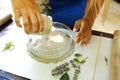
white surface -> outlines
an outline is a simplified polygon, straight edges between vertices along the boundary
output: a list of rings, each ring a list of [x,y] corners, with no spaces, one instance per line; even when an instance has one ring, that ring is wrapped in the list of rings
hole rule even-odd
[[[44,64],[37,61],[33,59],[28,55],[27,50],[26,44],[27,40],[27,35],[23,34],[25,33],[19,29],[16,28],[16,26],[13,30],[12,28],[11,31],[7,33],[8,34],[3,37],[0,37],[0,50],[3,49],[4,46],[6,42],[13,41],[14,46],[15,44],[15,48],[13,51],[9,51],[3,52],[0,51],[0,69],[1,69],[17,74],[22,76],[27,77],[33,80],[59,80],[51,76],[51,69],[52,69],[58,65],[65,62],[73,57],[73,55],[69,58],[66,60],[56,64]],[[75,52],[80,52],[85,57],[89,57],[87,62],[82,66],[81,73],[79,77],[80,79],[78,80],[92,80],[92,76],[94,71],[94,68],[98,45],[98,40],[99,42],[100,37],[96,36],[92,36],[92,37],[91,41],[89,45],[84,47],[80,47],[78,44],[75,48]],[[109,62],[108,65],[110,62],[112,46],[112,39],[106,38],[102,38],[101,42],[99,55],[97,63],[97,67],[95,71],[95,76],[94,80],[109,80],[109,64],[107,67],[104,58],[105,55],[107,57]],[[93,25],[93,30],[98,30],[106,32],[113,33],[115,29],[120,29],[119,22],[119,18],[118,16],[114,18],[114,17],[110,15],[110,13],[107,15],[109,15],[107,20],[104,26],[100,24],[99,15],[96,21],[94,27]],[[10,9],[12,13],[11,2],[11,0],[0,0],[0,4],[1,2],[3,4],[5,8]],[[115,9],[116,11],[116,7],[119,8],[117,5],[112,3],[115,7],[115,8],[111,7],[110,9],[112,14]],[[116,12],[119,14],[118,10],[114,13],[116,14]],[[110,16],[112,17],[109,17]]]
[[[1,51],[5,45],[6,42],[12,41],[15,47],[16,48],[10,51],[0,52],[0,69],[16,74],[21,76],[29,78],[33,80],[59,80],[58,77],[55,77],[51,76],[51,70],[56,67],[56,66],[61,64],[67,61],[68,61],[73,58],[74,54],[70,56],[70,57],[63,61],[55,64],[51,63],[52,64],[45,64],[37,61],[33,59],[28,55],[27,50],[27,45],[26,47],[28,37],[21,28],[13,27],[5,36],[1,37],[0,42],[0,49]],[[94,80],[109,80],[109,64],[107,67],[104,57],[105,55],[108,59],[108,64],[110,63],[110,59],[112,47],[112,39],[107,38],[103,37],[101,39],[100,51],[98,52],[97,53],[98,48],[98,44],[100,39],[100,37],[96,36],[92,36],[92,38],[90,44],[86,46],[82,47],[81,47],[78,45],[75,46],[75,50],[74,53],[80,53],[84,56],[82,57],[88,57],[87,61],[81,68],[81,72],[78,80],[93,80],[92,77],[93,76],[94,76],[93,72],[94,72],[96,57],[99,52],[99,55],[97,63],[97,67],[96,67]],[[69,72],[72,79],[73,73],[73,72]]]
[[[0,2],[0,28],[1,26],[2,25],[7,22],[7,21],[11,19],[12,15],[9,9],[5,8]]]

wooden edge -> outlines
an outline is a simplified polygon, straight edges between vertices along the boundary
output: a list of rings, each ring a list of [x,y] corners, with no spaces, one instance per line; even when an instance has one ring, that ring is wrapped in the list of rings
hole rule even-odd
[[[92,35],[101,36],[102,33],[102,37],[105,37],[113,39],[113,34],[108,33],[99,31],[92,30]]]
[[[5,28],[9,26],[13,21],[11,18],[10,20],[9,20],[4,24],[1,26],[0,27],[0,31],[1,31]]]

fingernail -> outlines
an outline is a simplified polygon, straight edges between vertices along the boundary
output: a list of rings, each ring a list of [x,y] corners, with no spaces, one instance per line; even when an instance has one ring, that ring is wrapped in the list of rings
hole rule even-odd
[[[76,28],[74,28],[73,31],[76,31]]]
[[[76,40],[75,38],[74,44],[78,44],[77,38]]]
[[[18,27],[22,27],[22,25],[21,24],[17,24]]]

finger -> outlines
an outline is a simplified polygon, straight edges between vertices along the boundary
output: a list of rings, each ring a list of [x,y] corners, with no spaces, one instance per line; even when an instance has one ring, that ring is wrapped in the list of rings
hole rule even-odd
[[[26,9],[22,10],[22,16],[23,20],[24,30],[27,34],[29,34],[29,30],[30,32],[29,27],[29,18],[27,12],[24,10]]]
[[[80,37],[76,37],[74,43],[74,44],[78,44],[82,39]]]
[[[88,35],[84,37],[81,43],[81,47],[82,46],[89,44],[89,43],[91,39],[92,34],[90,32]]]
[[[85,34],[81,31],[80,30],[76,36],[76,37],[80,37],[78,38],[83,39]]]
[[[38,27],[39,29],[38,25],[38,22],[36,16],[31,9],[30,11],[29,9],[30,20],[32,25],[32,29],[33,33],[38,32]],[[31,26],[30,25],[30,27],[31,27]]]
[[[81,25],[81,20],[77,20],[75,23],[73,30],[74,31],[78,31],[80,29]]]
[[[86,37],[86,38],[82,40],[80,45],[83,46],[87,45],[90,41],[90,37]]]
[[[91,38],[92,33],[91,30],[87,30],[83,32],[81,30],[81,35],[83,35],[82,38],[84,39],[88,37],[88,39]]]
[[[80,44],[81,47],[82,45],[82,47],[88,44],[88,42],[84,40],[82,40]]]
[[[77,44],[82,40],[88,36],[89,35],[85,35],[82,31],[79,31],[77,35],[76,34],[75,44]]]
[[[18,10],[16,10],[14,11],[15,15],[15,22],[18,27],[22,27],[22,25],[20,23],[21,12]]]
[[[40,32],[43,31],[44,27],[44,22],[42,16],[38,11],[36,14],[38,21],[39,30]]]

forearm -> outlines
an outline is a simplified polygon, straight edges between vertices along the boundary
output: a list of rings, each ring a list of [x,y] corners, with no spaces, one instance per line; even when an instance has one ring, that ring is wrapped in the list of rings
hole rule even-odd
[[[85,14],[83,18],[84,19],[88,22],[89,22],[89,26],[90,24],[91,28],[96,18],[99,13],[102,6],[104,2],[104,0],[87,0],[87,3],[86,10]]]

